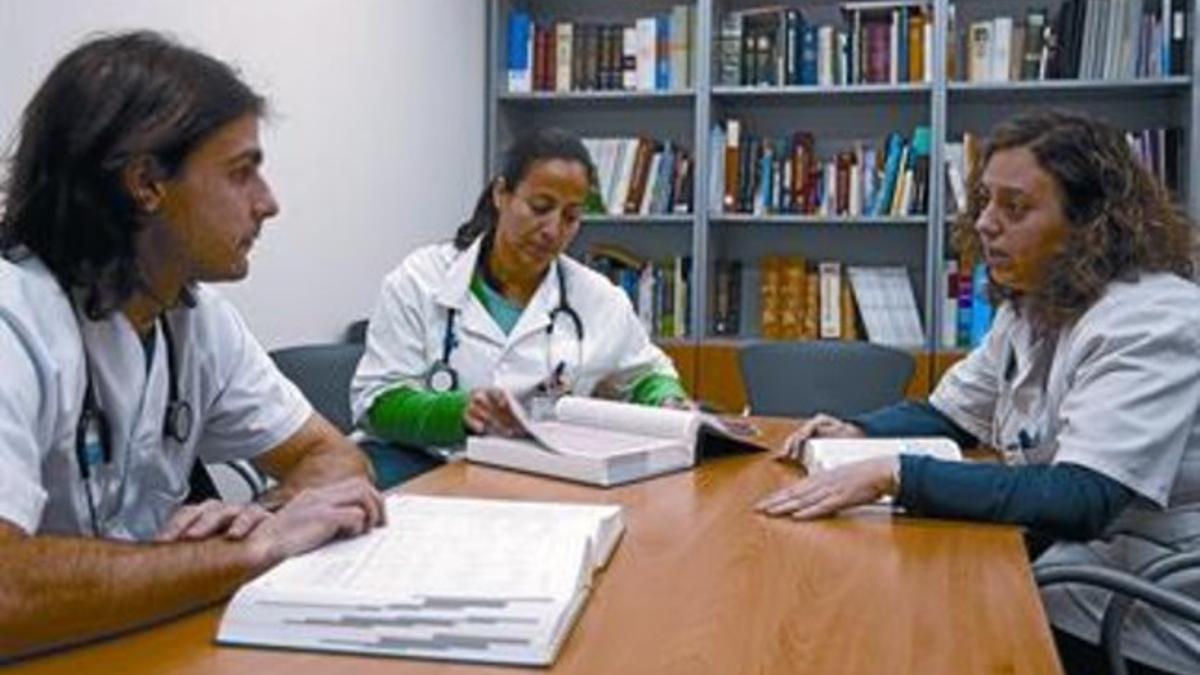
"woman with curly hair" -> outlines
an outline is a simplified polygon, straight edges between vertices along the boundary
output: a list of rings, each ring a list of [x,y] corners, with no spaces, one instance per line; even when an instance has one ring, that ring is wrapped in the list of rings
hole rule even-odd
[[[997,315],[984,342],[947,373],[927,403],[905,402],[846,421],[822,415],[810,419],[789,439],[787,453],[795,458],[808,437],[949,435],[965,445],[986,445],[1001,451],[1005,463],[957,463],[910,455],[862,461],[804,479],[764,498],[757,506],[767,514],[809,520],[892,494],[898,506],[915,515],[1020,524],[1029,532],[1037,565],[1084,561],[1133,570],[1168,551],[1200,548],[1200,290],[1193,281],[1192,228],[1161,185],[1138,163],[1120,131],[1081,114],[1041,110],[1013,118],[993,130],[971,184],[971,199],[955,235],[961,248],[987,262]],[[1067,672],[1105,672],[1096,644],[1107,593],[1061,585],[1044,590],[1043,597]],[[1161,613],[1143,609],[1130,613],[1123,636],[1124,652],[1141,672],[1174,671],[1200,672],[1200,632]]]

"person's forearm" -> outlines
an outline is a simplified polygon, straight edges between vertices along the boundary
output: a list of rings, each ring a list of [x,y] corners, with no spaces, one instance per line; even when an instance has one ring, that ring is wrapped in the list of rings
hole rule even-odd
[[[915,515],[922,515],[1018,524],[1064,539],[1089,540],[1099,536],[1109,524],[1134,498],[1134,493],[1119,482],[1082,466],[1067,464],[1008,466],[997,464],[949,462],[922,456],[902,455],[897,503]]]
[[[252,540],[230,541],[218,538],[197,542],[131,544],[104,540],[42,536],[18,536],[0,539],[0,654],[0,663],[11,659],[143,626],[215,603],[229,596],[236,588],[276,563],[277,553]]]
[[[679,400],[686,400],[688,396],[679,379],[671,375],[656,373],[651,373],[640,378],[632,384],[630,396],[630,402],[642,405],[653,406],[661,406],[666,401],[674,399]]]
[[[356,445],[320,416],[314,415],[301,430],[276,450],[255,460],[257,465],[280,482],[259,500],[269,508],[274,509],[303,489],[325,485],[360,476],[373,483],[373,471],[369,459]]]
[[[979,441],[948,417],[927,402],[904,401],[851,418],[847,420],[861,428],[868,437],[948,436],[962,446],[967,447],[976,445]]]
[[[468,406],[468,396],[467,392],[455,391],[442,393],[419,390],[402,386],[380,395],[373,404],[368,415],[371,431],[384,440],[419,445],[453,445],[465,441],[466,433],[463,420]]]

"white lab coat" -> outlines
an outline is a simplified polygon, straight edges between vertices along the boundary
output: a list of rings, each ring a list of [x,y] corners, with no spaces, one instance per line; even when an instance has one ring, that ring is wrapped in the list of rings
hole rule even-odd
[[[158,323],[152,360],[147,368],[146,349],[125,316],[119,312],[99,321],[78,318],[59,285],[37,257],[28,257],[14,264],[0,258],[0,517],[31,534],[93,535],[92,521],[76,453],[75,436],[85,396],[85,347],[91,360],[93,390],[113,432],[112,462],[93,468],[92,486],[101,536],[127,540],[151,540],[187,496],[189,472],[197,456],[210,463],[254,456],[275,447],[300,429],[313,410],[296,387],[281,375],[228,302],[203,284],[195,289],[196,307],[168,311],[175,345],[179,394],[194,409],[192,431],[184,443],[164,437],[163,424],[168,396],[167,350]]]
[[[558,265],[552,265],[509,335],[505,335],[470,288],[481,246],[478,240],[461,252],[450,243],[427,246],[412,253],[383,282],[380,296],[369,322],[366,349],[352,382],[351,401],[356,423],[365,426],[366,416],[377,396],[402,385],[426,390],[426,376],[433,364],[441,358],[449,309],[457,309],[454,332],[458,342],[451,353],[450,364],[457,372],[459,389],[467,391],[480,387],[505,388],[523,398],[549,377],[552,361],[564,361],[567,366],[566,379],[575,395],[591,395],[603,382],[603,390],[624,398],[635,380],[651,372],[678,377],[670,359],[652,343],[626,295],[605,277],[564,255]],[[569,321],[560,315],[552,334],[547,334],[550,312],[559,302],[558,269],[566,276],[567,301],[583,322],[584,335],[581,343]]]
[[[1084,466],[1122,483],[1137,494],[1137,500],[1116,518],[1105,537],[1086,544],[1060,543],[1052,547],[1035,564],[1089,561],[1133,571],[1166,551],[1165,545],[1189,549],[1200,547],[1200,289],[1193,283],[1168,274],[1149,274],[1132,283],[1113,282],[1099,300],[1074,324],[1040,338],[1009,303],[1000,308],[986,342],[948,372],[931,397],[931,404],[976,437],[1003,451],[1009,464],[1066,462]],[[1200,672],[1200,630],[1163,614],[1139,609],[1129,615],[1123,641],[1126,655],[1160,668]],[[1057,585],[1042,591],[1048,615],[1055,626],[1095,642],[1108,595],[1093,589]],[[1174,579],[1200,596],[1195,572]]]

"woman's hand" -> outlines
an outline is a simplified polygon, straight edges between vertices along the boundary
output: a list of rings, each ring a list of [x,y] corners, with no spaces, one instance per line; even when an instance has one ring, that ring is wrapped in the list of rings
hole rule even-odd
[[[696,411],[700,410],[699,404],[694,400],[681,396],[670,396],[665,398],[659,403],[659,407],[687,411]]]
[[[523,430],[510,406],[504,391],[498,388],[478,388],[470,392],[467,407],[464,413],[464,423],[468,430],[477,434],[495,434],[507,436],[520,436]]]
[[[808,439],[820,437],[829,438],[865,438],[865,432],[858,426],[825,414],[817,414],[805,422],[785,440],[783,452],[776,458],[784,460],[799,461],[803,458],[803,446]]]
[[[876,458],[855,462],[810,476],[767,496],[755,505],[755,509],[770,516],[790,516],[796,519],[811,519],[831,515],[843,509],[874,502],[884,495],[893,495],[897,487],[895,481],[899,458],[894,456]]]

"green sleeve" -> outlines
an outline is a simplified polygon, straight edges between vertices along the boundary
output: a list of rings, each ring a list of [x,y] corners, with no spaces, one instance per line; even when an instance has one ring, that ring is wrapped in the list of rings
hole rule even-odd
[[[450,445],[460,443],[465,439],[463,416],[468,404],[468,393],[461,391],[436,393],[403,386],[384,393],[376,399],[368,413],[368,420],[372,431],[383,439],[419,445]]]
[[[671,398],[687,399],[688,396],[681,383],[676,377],[655,373],[651,373],[640,378],[634,382],[631,391],[630,402],[650,406],[661,406],[664,400]]]

